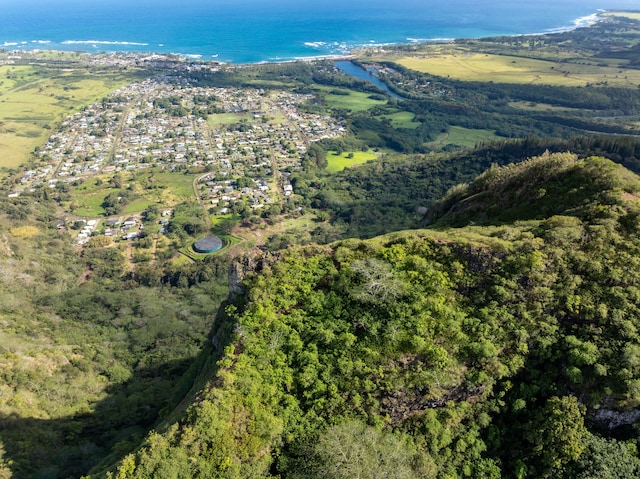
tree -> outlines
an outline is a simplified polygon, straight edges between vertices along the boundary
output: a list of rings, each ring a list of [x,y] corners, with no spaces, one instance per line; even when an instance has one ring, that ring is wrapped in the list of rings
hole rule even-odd
[[[588,435],[584,422],[584,413],[585,409],[574,396],[554,397],[549,398],[544,407],[539,411],[534,420],[533,427],[529,432],[528,439],[533,444],[535,457],[534,467],[540,470],[540,477],[560,477],[564,467],[571,462],[577,460],[585,449],[585,441]]]
[[[123,179],[121,174],[120,173],[116,173],[109,181],[110,185],[114,188],[119,189],[123,187]]]
[[[403,442],[401,438],[390,433],[382,431],[356,420],[347,421],[331,427],[321,433],[314,448],[315,463],[313,477],[328,479],[382,479],[386,478],[403,479],[410,479],[418,477],[411,467],[413,455],[410,446]]]
[[[352,269],[362,281],[360,285],[356,287],[354,296],[361,301],[369,303],[386,303],[403,295],[403,286],[401,281],[396,278],[389,264],[381,260],[374,258],[370,258],[366,260],[357,261],[352,264]]]
[[[564,477],[571,479],[625,479],[635,477],[640,477],[640,459],[633,454],[631,447],[627,444],[590,435],[586,442],[586,449],[575,464],[568,468]]]

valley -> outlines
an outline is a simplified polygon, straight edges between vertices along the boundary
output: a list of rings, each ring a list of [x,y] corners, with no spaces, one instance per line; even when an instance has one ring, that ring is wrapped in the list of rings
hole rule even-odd
[[[173,55],[105,54],[0,51],[0,411],[0,478],[282,477],[539,478],[637,477],[640,473],[637,415],[640,408],[639,268],[640,128],[640,22],[625,12],[572,32],[366,49],[353,53],[352,64],[371,68],[389,91],[341,71],[332,60],[236,65],[201,62]],[[225,246],[211,255],[195,251],[194,242],[214,234]]]

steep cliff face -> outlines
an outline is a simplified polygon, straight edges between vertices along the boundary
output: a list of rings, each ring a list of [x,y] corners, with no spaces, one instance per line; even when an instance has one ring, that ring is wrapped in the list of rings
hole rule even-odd
[[[229,300],[232,301],[237,297],[246,293],[246,289],[243,285],[243,281],[249,276],[258,274],[264,270],[264,268],[279,260],[278,254],[255,250],[247,253],[235,259],[231,264],[229,268]]]

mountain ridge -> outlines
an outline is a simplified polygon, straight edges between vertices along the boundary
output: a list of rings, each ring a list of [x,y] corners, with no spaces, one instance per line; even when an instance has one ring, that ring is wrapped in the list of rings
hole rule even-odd
[[[625,461],[620,474],[640,472],[640,461],[622,446],[633,437],[625,424],[603,431],[640,405],[636,390],[638,343],[635,298],[640,286],[640,270],[636,265],[639,204],[626,196],[639,190],[638,177],[602,158],[579,160],[571,154],[552,154],[483,174],[455,199],[463,202],[494,190],[504,196],[517,181],[538,170],[553,178],[571,177],[582,168],[595,184],[610,184],[603,192],[590,187],[553,215],[542,219],[521,218],[512,223],[445,229],[441,222],[431,229],[392,233],[368,240],[343,240],[328,246],[297,247],[281,252],[277,261],[261,262],[259,274],[244,275],[244,292],[223,309],[217,343],[224,349],[215,378],[203,391],[182,420],[161,433],[152,433],[140,451],[126,457],[112,477],[353,477],[354,469],[386,471],[389,464],[406,477],[524,477],[585,477],[589,468],[603,469],[608,461]],[[374,437],[384,446],[356,462],[357,438]],[[527,188],[537,193],[537,181],[523,183],[514,198],[529,198]],[[599,409],[614,419],[596,424]],[[342,460],[331,453],[337,447],[352,459]],[[585,179],[574,177],[569,189]]]

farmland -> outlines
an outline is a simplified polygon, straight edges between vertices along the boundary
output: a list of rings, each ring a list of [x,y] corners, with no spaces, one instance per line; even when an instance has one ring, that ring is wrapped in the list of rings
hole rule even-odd
[[[544,84],[558,86],[584,86],[597,84],[624,87],[640,86],[640,71],[616,66],[601,66],[592,64],[563,62],[528,58],[517,56],[477,53],[461,50],[455,53],[418,57],[405,57],[395,61],[400,65],[418,72],[460,80],[503,83],[534,84]]]
[[[44,143],[54,127],[63,117],[80,109],[96,101],[121,86],[131,82],[135,74],[124,70],[94,68],[89,70],[77,64],[77,69],[72,67],[75,63],[68,54],[52,54],[51,63],[41,62],[33,64],[23,60],[4,60],[0,55],[0,171],[15,168],[27,161],[32,151]],[[66,68],[57,69],[54,60],[61,61],[58,57],[64,58]]]

